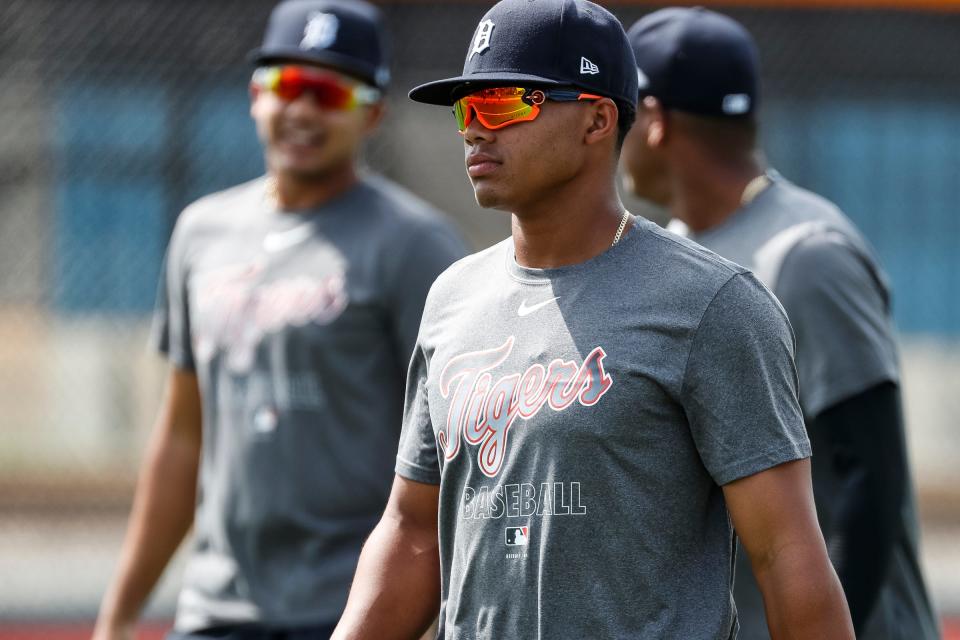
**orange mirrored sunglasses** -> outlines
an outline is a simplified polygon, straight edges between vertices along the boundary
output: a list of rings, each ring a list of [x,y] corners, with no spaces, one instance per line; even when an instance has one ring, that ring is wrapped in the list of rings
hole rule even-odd
[[[288,102],[295,100],[305,93],[310,93],[316,103],[323,108],[334,110],[351,110],[361,105],[371,104],[380,99],[380,92],[376,89],[358,83],[350,82],[332,73],[297,65],[283,65],[258,68],[253,77],[254,84],[275,94],[283,100]]]
[[[509,125],[534,120],[539,115],[541,106],[546,100],[561,101],[596,100],[603,97],[573,89],[532,89],[517,87],[498,87],[477,91],[461,98],[454,103],[453,112],[456,118],[459,131],[463,133],[475,117],[485,128],[492,130],[500,129]]]

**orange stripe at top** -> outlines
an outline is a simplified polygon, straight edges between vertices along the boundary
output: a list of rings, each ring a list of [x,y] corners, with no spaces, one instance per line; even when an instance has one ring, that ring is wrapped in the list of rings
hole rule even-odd
[[[770,9],[880,9],[909,11],[960,12],[960,0],[710,0],[688,1],[681,0],[674,2],[658,0],[600,0],[600,4],[625,6],[630,5],[652,5],[661,6],[667,4],[694,6],[733,7],[748,7]]]
[[[671,5],[686,6],[741,7],[769,9],[812,9],[861,10],[877,9],[932,12],[960,12],[960,0],[672,0],[596,0],[600,5],[615,6],[662,6]],[[376,4],[386,5],[423,4],[434,4],[438,0],[371,0]],[[477,4],[489,6],[494,0],[440,0],[444,4]]]

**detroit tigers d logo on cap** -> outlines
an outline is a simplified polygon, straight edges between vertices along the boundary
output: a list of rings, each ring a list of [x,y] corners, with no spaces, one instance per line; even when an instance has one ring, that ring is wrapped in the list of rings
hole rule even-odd
[[[487,19],[480,22],[477,28],[470,53],[468,59],[474,55],[479,54],[490,48],[490,42],[495,23],[491,20]]]
[[[310,15],[304,28],[304,34],[300,44],[300,48],[305,50],[314,49],[326,49],[335,43],[340,21],[334,13],[315,12]]]

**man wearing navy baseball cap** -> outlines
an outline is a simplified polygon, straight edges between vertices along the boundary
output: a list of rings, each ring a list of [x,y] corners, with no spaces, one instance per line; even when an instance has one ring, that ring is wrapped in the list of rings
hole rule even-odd
[[[426,294],[435,277],[465,251],[443,215],[397,186],[358,168],[359,149],[377,125],[389,76],[381,16],[374,6],[355,0],[287,0],[273,9],[262,46],[252,53],[251,112],[265,152],[267,175],[193,203],[178,219],[170,245],[157,311],[156,342],[171,364],[168,388],[138,490],[118,574],[104,599],[95,640],[133,640],[136,619],[147,595],[193,522],[194,541],[187,558],[172,640],[327,640],[344,607],[361,545],[380,517],[389,494],[403,402],[404,373],[413,350]]]
[[[624,29],[610,12],[586,0],[502,0],[483,17],[469,41],[462,75],[414,88],[412,99],[451,107],[463,138],[466,170],[480,205],[511,213],[513,237],[451,266],[431,288],[408,377],[405,415],[393,492],[384,516],[364,548],[346,610],[334,636],[338,640],[414,638],[440,608],[440,634],[446,640],[486,638],[528,640],[736,638],[737,622],[731,595],[734,540],[731,517],[767,581],[764,594],[778,634],[795,638],[852,638],[848,614],[816,522],[809,482],[809,447],[797,399],[792,337],[786,319],[772,295],[746,270],[625,211],[615,188],[621,137],[633,120],[639,77]]]
[[[390,76],[387,60],[387,43],[380,13],[373,5],[345,0],[288,0],[276,6],[270,17],[262,45],[250,53],[250,59],[257,67],[279,62],[301,62],[326,67],[360,79],[366,84],[381,90],[385,89],[389,82]]]
[[[734,20],[706,9],[669,8],[652,13],[636,23],[628,32],[638,66],[641,104],[637,123],[626,142],[622,158],[627,185],[638,195],[668,208],[674,219],[668,228],[752,270],[778,296],[796,333],[800,399],[813,448],[813,478],[818,515],[847,598],[858,638],[932,640],[940,636],[919,567],[917,550],[918,524],[908,469],[898,385],[898,370],[886,279],[871,248],[847,218],[832,203],[794,185],[767,167],[757,143],[758,83],[758,51],[750,34]],[[770,637],[761,591],[772,576],[758,569],[749,537],[740,536],[749,557],[738,557],[735,599],[741,622],[741,639],[756,640]]]

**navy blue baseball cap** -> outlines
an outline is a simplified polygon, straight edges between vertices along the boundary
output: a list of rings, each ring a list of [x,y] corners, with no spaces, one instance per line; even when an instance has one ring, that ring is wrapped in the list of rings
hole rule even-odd
[[[757,110],[759,95],[759,64],[756,44],[745,28],[733,19],[701,7],[691,8],[668,8],[651,13],[638,21],[628,30],[628,36],[638,67],[639,97],[654,96],[664,107],[706,116],[743,117],[752,115]]]
[[[323,65],[336,69],[381,89],[385,88],[390,78],[387,59],[387,45],[381,14],[377,8],[361,0],[285,0],[276,6],[270,16],[262,46],[250,53],[250,61],[259,66],[278,61],[300,61]]]
[[[621,23],[609,11],[587,0],[500,0],[480,21],[468,47],[462,75],[421,85],[410,91],[409,96],[416,101],[430,104],[451,105],[462,96],[484,87],[513,85],[572,86],[635,106],[637,101],[637,76],[634,58]]]

